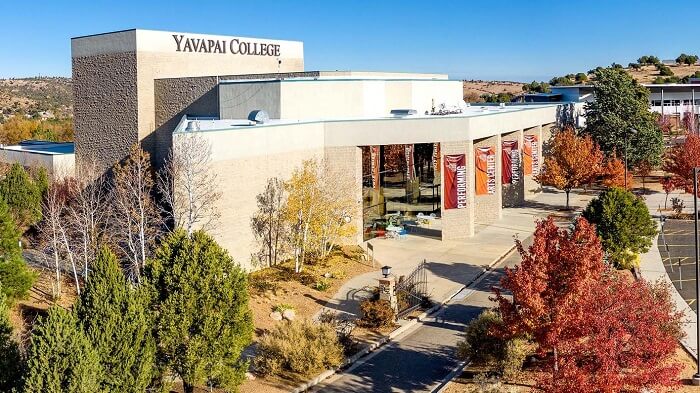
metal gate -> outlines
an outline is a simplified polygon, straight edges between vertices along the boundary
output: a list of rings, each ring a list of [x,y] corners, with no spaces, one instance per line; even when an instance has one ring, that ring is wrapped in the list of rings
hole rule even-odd
[[[407,276],[401,276],[396,286],[396,291],[398,310],[398,318],[402,317],[421,306],[421,304],[425,301],[427,293],[427,278],[426,261],[424,260]]]

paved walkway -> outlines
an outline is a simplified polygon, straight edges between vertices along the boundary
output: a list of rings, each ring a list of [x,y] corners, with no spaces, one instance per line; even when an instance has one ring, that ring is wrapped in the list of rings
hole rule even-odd
[[[421,261],[426,260],[428,273],[428,293],[434,301],[442,302],[457,292],[466,284],[472,281],[485,267],[494,263],[513,249],[515,236],[524,239],[534,232],[534,221],[562,209],[566,196],[561,192],[552,191],[540,194],[524,207],[503,209],[502,218],[490,225],[477,226],[475,237],[458,241],[442,241],[434,239],[409,235],[406,239],[372,239],[375,259],[380,263],[392,266],[392,273],[397,276],[408,275]],[[371,288],[377,286],[378,272],[371,272],[353,278],[340,288],[326,306],[330,309],[355,316],[359,315],[359,302],[369,296]],[[593,196],[571,192],[571,207],[578,209],[584,207]]]
[[[695,312],[691,309],[683,298],[674,287],[663,263],[661,255],[658,248],[658,237],[654,239],[653,244],[649,251],[641,256],[640,267],[641,276],[648,281],[653,282],[660,280],[668,284],[672,291],[672,296],[678,310],[684,313],[683,324],[683,329],[687,336],[682,341],[685,347],[698,356],[697,327],[697,317]],[[665,196],[664,192],[653,192],[645,196],[645,201],[652,214],[657,215],[659,205],[663,207]],[[675,196],[684,200],[686,208],[686,212],[692,212],[693,201],[692,194],[675,192],[670,195],[669,199]],[[693,280],[692,285],[696,284]]]

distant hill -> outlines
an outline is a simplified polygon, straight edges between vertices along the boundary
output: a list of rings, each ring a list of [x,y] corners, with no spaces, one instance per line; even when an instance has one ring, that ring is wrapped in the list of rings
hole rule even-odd
[[[0,108],[1,120],[10,118],[18,115],[38,119],[67,118],[72,117],[73,107],[72,88],[71,79],[63,77],[38,77],[34,78],[6,79],[0,79]]]
[[[463,95],[466,102],[484,102],[482,95],[497,95],[500,93],[506,93],[514,96],[523,93],[522,87],[524,84],[519,82],[503,81],[464,80],[463,83]]]

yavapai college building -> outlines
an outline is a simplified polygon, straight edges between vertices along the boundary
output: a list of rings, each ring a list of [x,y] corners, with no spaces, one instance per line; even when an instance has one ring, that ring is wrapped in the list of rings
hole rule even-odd
[[[137,143],[150,154],[156,167],[162,165],[172,145],[189,133],[197,133],[212,145],[212,167],[218,177],[221,196],[219,201],[220,223],[214,236],[243,266],[251,267],[251,255],[257,246],[249,221],[257,209],[256,198],[270,177],[286,178],[307,159],[323,160],[329,170],[351,183],[355,207],[349,214],[352,224],[357,226],[357,242],[387,235],[386,216],[398,213],[404,217],[427,217],[408,231],[446,241],[471,237],[479,226],[499,219],[503,207],[520,205],[540,189],[534,179],[541,165],[542,142],[547,140],[561,112],[559,103],[498,106],[469,106],[463,102],[462,83],[440,74],[428,74],[305,70],[303,42],[141,30],[127,30],[72,39],[72,60],[74,91],[75,161],[98,158],[100,167],[107,169],[127,156],[129,147]],[[23,154],[36,154],[37,147],[28,146]],[[49,152],[58,157],[71,152]],[[44,163],[51,168],[52,159]]]

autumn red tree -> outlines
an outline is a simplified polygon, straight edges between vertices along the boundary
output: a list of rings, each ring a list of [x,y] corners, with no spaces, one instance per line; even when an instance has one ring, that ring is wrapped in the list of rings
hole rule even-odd
[[[559,370],[558,375],[544,374],[538,382],[540,388],[549,393],[581,392],[604,393],[650,391],[664,391],[678,384],[678,375],[682,366],[672,361],[681,333],[680,325],[681,313],[676,312],[667,287],[659,284],[652,285],[645,281],[635,281],[628,277],[610,271],[595,285],[588,298],[582,302],[584,311],[587,316],[582,337],[564,340],[560,343]]]
[[[590,136],[577,136],[574,130],[569,127],[556,133],[551,139],[549,152],[545,155],[543,168],[536,179],[540,184],[554,187],[566,192],[566,208],[569,209],[569,195],[571,190],[592,183],[600,172],[603,155],[598,146]]]
[[[628,187],[631,187],[633,179],[631,173],[628,172],[627,177],[627,184],[625,181],[625,169],[624,164],[614,153],[612,156],[606,159],[602,165],[602,168],[600,174],[601,183],[604,187],[609,188],[614,187],[625,188],[626,183]]]
[[[552,353],[551,362],[553,373],[557,373],[559,361],[558,356],[562,342],[580,337],[588,316],[580,300],[588,297],[605,268],[602,262],[603,250],[594,227],[583,218],[578,218],[573,231],[558,228],[553,219],[549,218],[538,222],[533,238],[533,244],[526,250],[520,241],[515,242],[522,259],[521,265],[512,269],[506,268],[505,275],[501,281],[501,288],[494,288],[495,296],[505,327],[504,335],[529,334],[537,344],[541,354]],[[512,299],[504,296],[502,291],[509,291],[512,295]]]
[[[667,203],[669,194],[674,190],[675,190],[675,184],[672,177],[670,176],[664,176],[660,181],[660,183],[665,193],[666,194],[665,199],[664,209],[667,209]]]
[[[700,165],[700,136],[693,134],[687,134],[685,141],[681,144],[675,145],[668,150],[664,157],[662,169],[672,175],[672,180],[676,188],[682,188],[687,192],[692,192],[693,186],[693,168]]]

